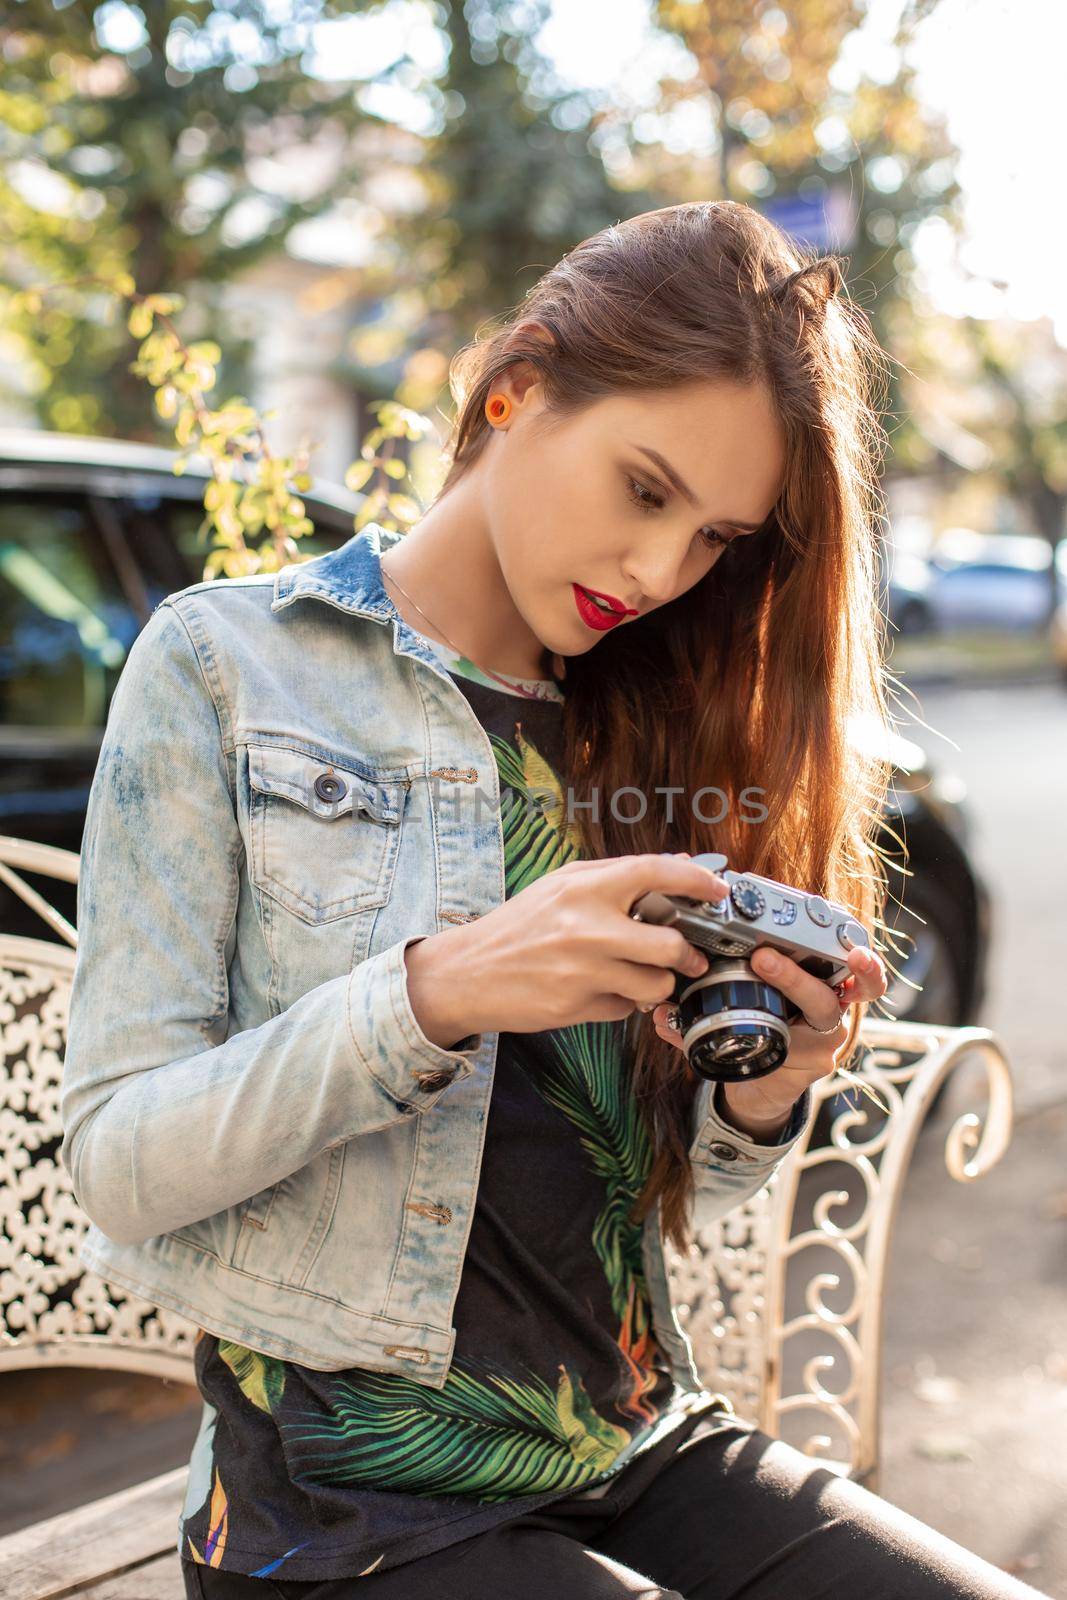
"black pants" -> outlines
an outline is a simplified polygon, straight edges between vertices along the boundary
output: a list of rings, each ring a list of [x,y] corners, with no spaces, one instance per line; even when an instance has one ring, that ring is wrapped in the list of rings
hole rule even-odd
[[[567,1497],[422,1558],[360,1577],[314,1581],[244,1576],[182,1560],[188,1600],[429,1600],[720,1600],[1049,1600],[1036,1591],[869,1491],[749,1424],[716,1415],[700,1422],[683,1443],[651,1471],[636,1458],[602,1499]]]

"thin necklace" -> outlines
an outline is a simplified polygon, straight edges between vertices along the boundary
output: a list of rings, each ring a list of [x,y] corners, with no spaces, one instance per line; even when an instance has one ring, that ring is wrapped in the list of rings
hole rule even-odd
[[[524,697],[535,699],[544,698],[534,691],[528,690],[515,680],[500,676],[491,670],[482,667],[457,646],[440,626],[429,617],[407,592],[393,575],[386,570],[384,562],[379,560],[380,572],[402,593],[431,626],[437,630],[456,653],[463,658],[468,660],[487,676]]]

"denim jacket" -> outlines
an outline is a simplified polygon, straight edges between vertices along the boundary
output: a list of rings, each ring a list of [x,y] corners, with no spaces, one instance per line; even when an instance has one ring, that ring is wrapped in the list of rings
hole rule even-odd
[[[453,1313],[472,1219],[499,1035],[470,1036],[445,1050],[424,1036],[408,998],[404,949],[418,938],[487,913],[505,900],[499,776],[488,737],[433,650],[397,613],[382,584],[378,560],[397,535],[371,522],[334,552],[266,574],[196,583],[161,600],[133,644],[113,696],[87,811],[78,897],[78,942],[61,1099],[62,1161],[89,1222],[79,1259],[103,1278],[230,1340],[323,1371],[361,1365],[442,1388],[454,1350]],[[707,1080],[695,1096],[691,1147],[697,1228],[724,1215],[763,1186],[802,1133],[813,1108],[806,1090],[779,1144],[757,1144],[722,1119]],[[669,1296],[657,1204],[644,1221],[643,1258],[657,1338],[683,1390],[703,1389]]]

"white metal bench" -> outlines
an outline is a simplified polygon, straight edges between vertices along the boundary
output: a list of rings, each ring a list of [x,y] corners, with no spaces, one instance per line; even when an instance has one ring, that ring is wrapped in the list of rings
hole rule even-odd
[[[668,1251],[672,1291],[707,1388],[729,1393],[738,1413],[818,1458],[822,1464],[877,1488],[882,1334],[888,1249],[913,1147],[937,1088],[965,1060],[981,1062],[990,1094],[983,1118],[967,1112],[947,1132],[947,1171],[960,1182],[981,1177],[1000,1159],[1012,1135],[1012,1074],[1001,1043],[989,1030],[899,1023],[866,1018],[854,1070],[873,1085],[891,1112],[885,1117],[866,1100],[813,1121],[809,1133],[755,1198],[700,1233],[684,1256]],[[193,1383],[194,1326],[84,1271],[76,1250],[87,1223],[57,1158],[61,1133],[58,1100],[77,931],[22,874],[77,883],[79,859],[75,853],[0,835],[0,879],[42,917],[60,941],[0,934],[0,1369],[67,1366],[125,1369]],[[171,1600],[183,1593],[175,1540],[187,1469],[182,1467],[0,1539],[4,1600],[81,1595]],[[833,1092],[823,1081],[815,1087],[820,1103]],[[821,1126],[830,1130],[821,1145],[810,1142]],[[827,1304],[834,1290],[846,1298],[843,1307]]]

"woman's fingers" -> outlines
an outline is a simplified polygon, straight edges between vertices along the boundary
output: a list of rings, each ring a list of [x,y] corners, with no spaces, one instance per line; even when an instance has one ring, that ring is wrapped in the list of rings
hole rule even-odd
[[[753,971],[765,978],[797,1005],[810,1026],[820,1030],[830,1028],[848,1004],[876,999],[884,994],[887,986],[883,964],[877,954],[858,946],[848,952],[849,978],[845,979],[840,1002],[827,983],[811,974],[782,952],[763,946],[755,950],[749,959]]]
[[[876,952],[864,946],[857,946],[848,952],[847,960],[853,976],[862,981],[863,992],[855,997],[862,999],[878,999],[887,991],[888,981],[884,961]]]

